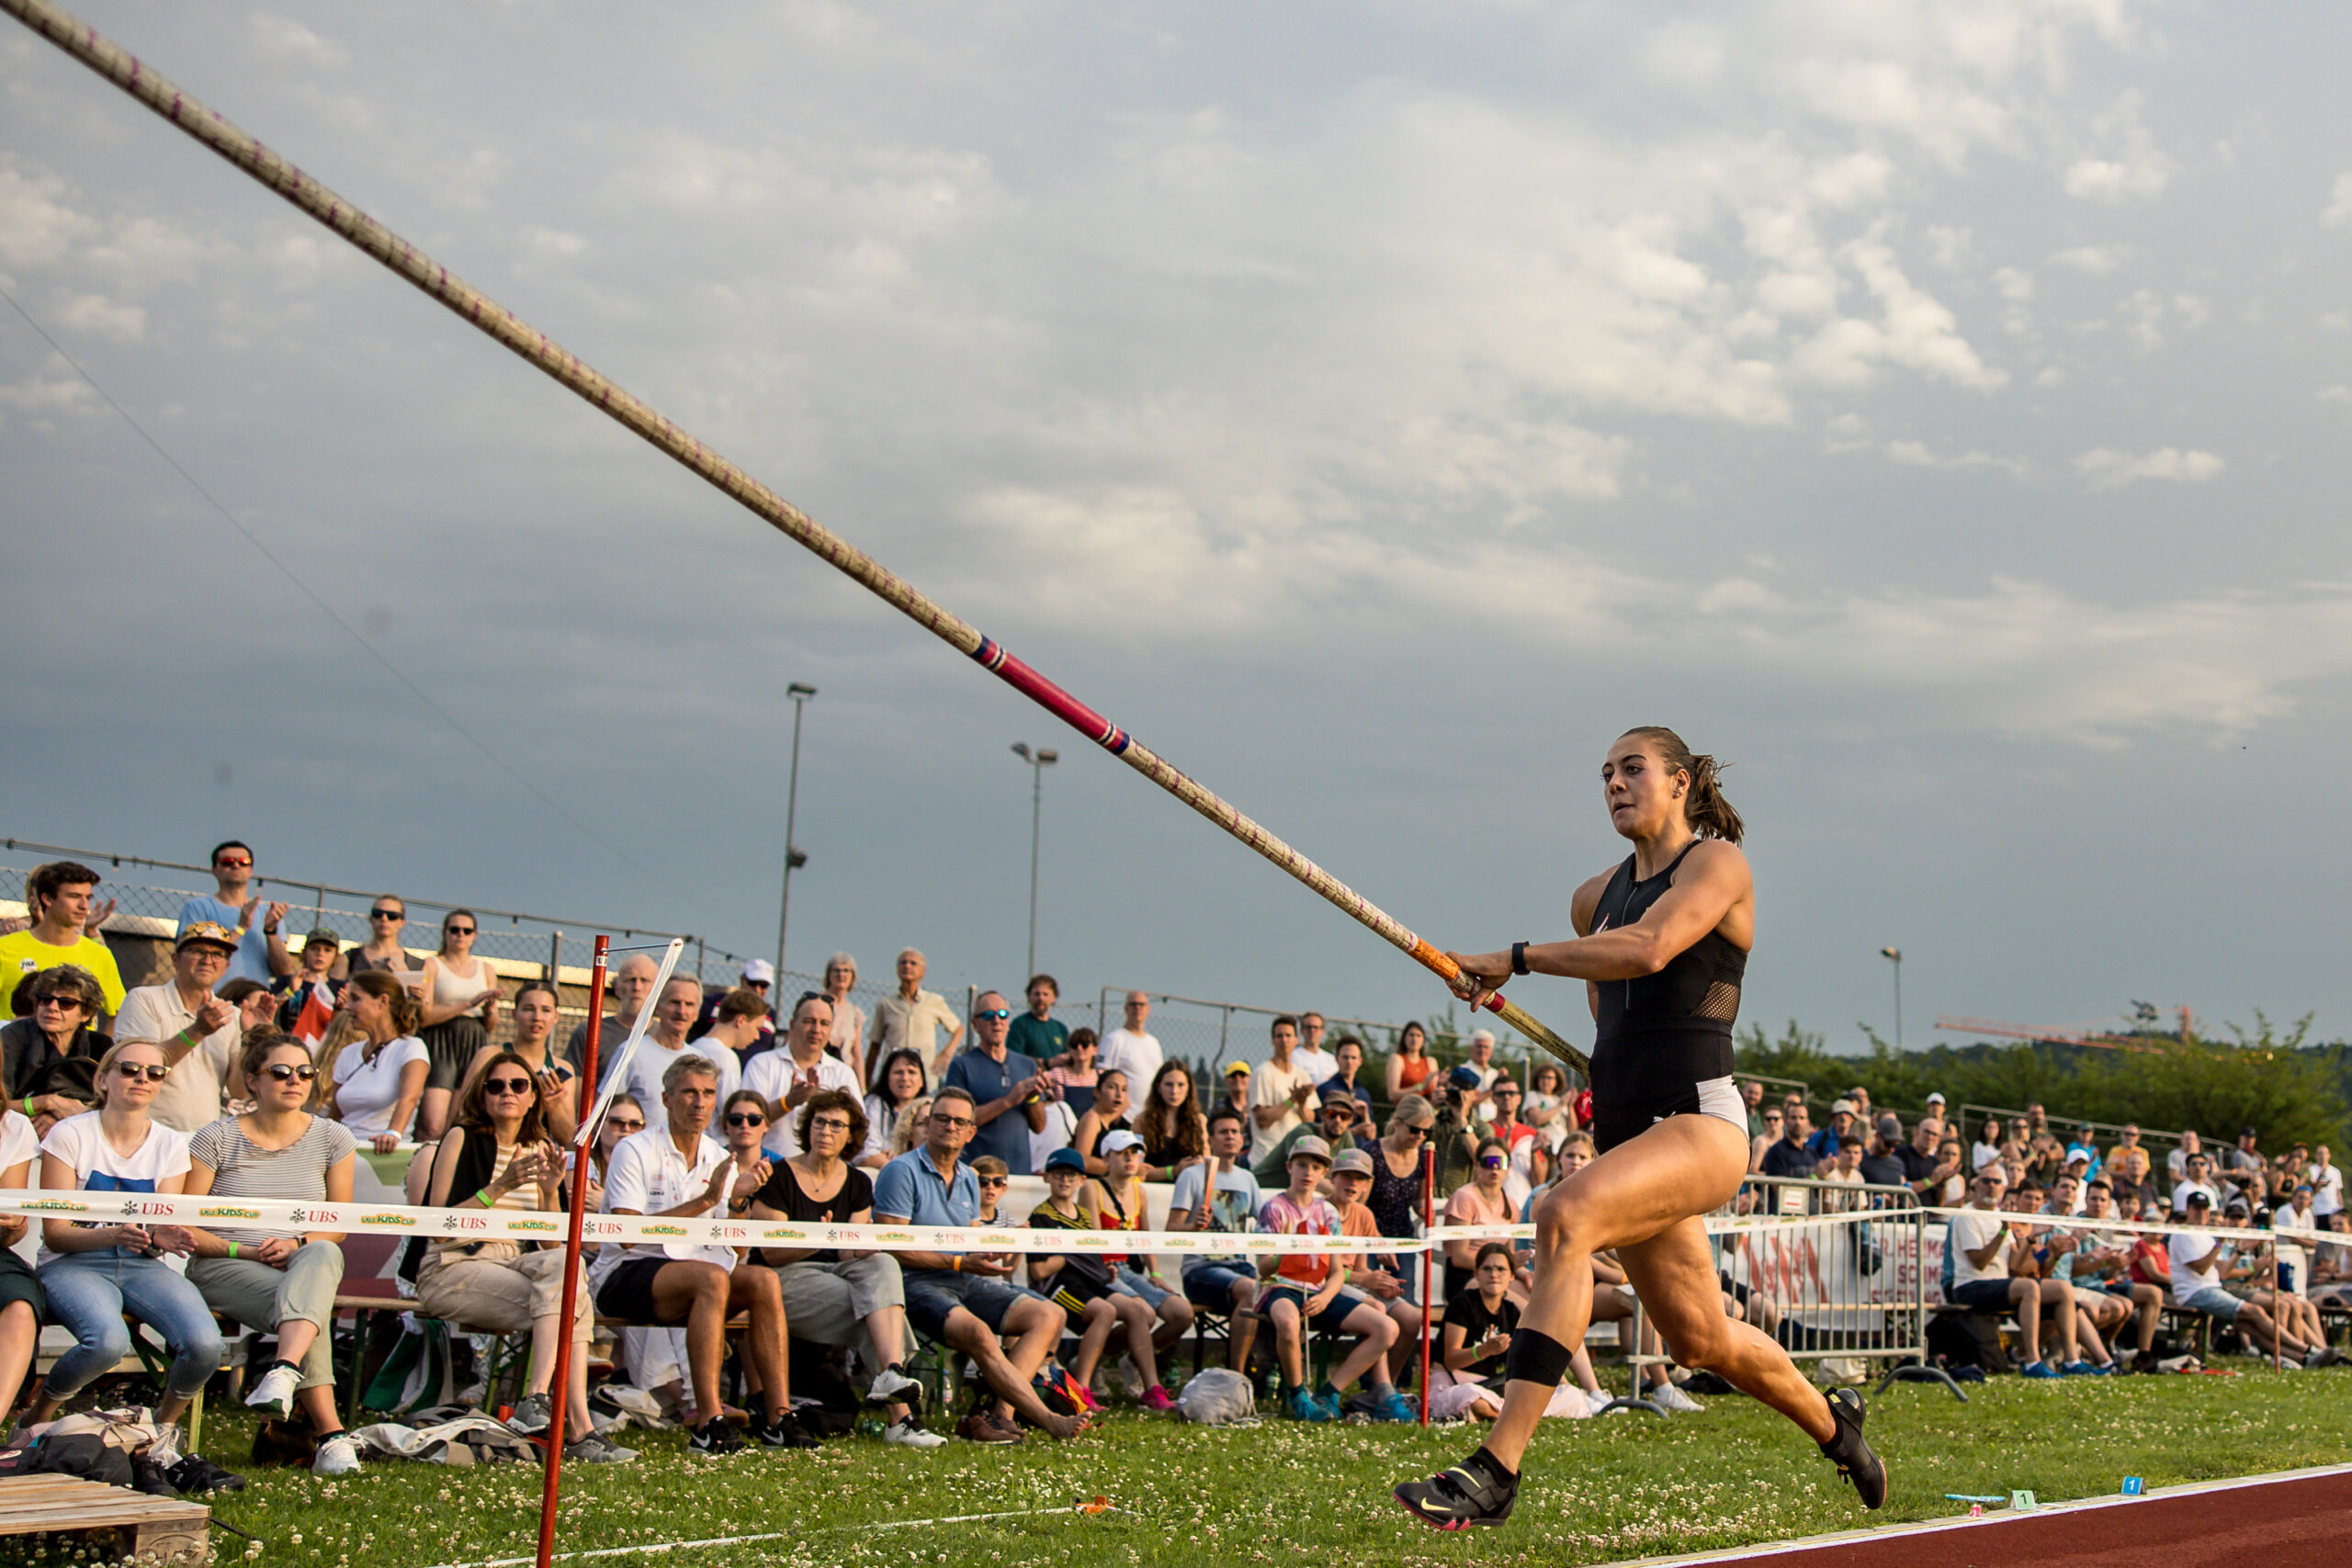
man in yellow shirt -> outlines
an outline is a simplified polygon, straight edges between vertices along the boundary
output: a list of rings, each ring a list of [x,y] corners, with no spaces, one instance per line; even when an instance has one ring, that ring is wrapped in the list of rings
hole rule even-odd
[[[105,998],[105,1016],[88,1021],[101,1032],[123,1003],[125,989],[110,950],[96,935],[97,927],[114,911],[112,900],[94,908],[95,887],[101,879],[96,872],[75,862],[59,862],[40,865],[27,876],[26,899],[31,927],[0,937],[0,1023],[13,1019],[12,997],[17,985],[32,975],[65,964],[80,964],[96,978]]]

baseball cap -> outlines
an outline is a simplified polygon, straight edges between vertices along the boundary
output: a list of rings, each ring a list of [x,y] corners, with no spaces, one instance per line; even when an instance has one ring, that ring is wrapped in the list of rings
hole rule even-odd
[[[1355,1174],[1370,1179],[1374,1173],[1371,1156],[1363,1150],[1351,1148],[1340,1154],[1333,1162],[1332,1174]]]
[[[2250,1204],[2245,1199],[2232,1199],[2225,1207],[2225,1213],[2232,1216],[2242,1215],[2250,1215],[2252,1212]]]
[[[1855,1102],[1849,1099],[1839,1099],[1833,1103],[1832,1115],[1842,1113],[1850,1115],[1858,1113]]]
[[[1343,1088],[1331,1088],[1322,1091],[1318,1102],[1324,1106],[1343,1105],[1351,1111],[1361,1111],[1361,1104],[1352,1091]]]
[[[305,936],[304,942],[305,946],[314,943],[322,943],[340,948],[341,940],[337,933],[328,928],[319,927],[312,930]]]
[[[179,933],[175,941],[175,953],[198,942],[208,942],[220,947],[232,954],[237,951],[237,937],[220,923],[206,920],[190,921]]]
[[[1144,1140],[1131,1130],[1122,1129],[1108,1134],[1102,1137],[1098,1145],[1098,1152],[1106,1156],[1128,1148],[1141,1148],[1145,1146]]]
[[[1246,1060],[1235,1059],[1226,1066],[1223,1076],[1229,1077],[1236,1075],[1249,1076],[1251,1072],[1251,1066]]]
[[[1049,1172],[1058,1169],[1069,1169],[1083,1174],[1086,1168],[1083,1156],[1073,1147],[1065,1146],[1052,1151],[1046,1159],[1045,1171]]]
[[[1940,1092],[1931,1092],[1927,1098],[1927,1104],[1941,1105],[1947,1102],[1945,1095]]]
[[[1297,1139],[1291,1148],[1285,1160],[1304,1156],[1319,1159],[1328,1166],[1333,1161],[1329,1145],[1318,1136],[1309,1134]]]
[[[2087,1150],[2077,1148],[2070,1153],[2066,1158],[2066,1164],[2071,1165],[2079,1163],[2087,1166],[2091,1156]]]
[[[773,985],[775,978],[775,965],[762,958],[747,961],[741,970],[741,979],[746,984],[757,983]]]
[[[2258,1135],[2257,1129],[2250,1124],[2241,1127],[2240,1137],[2250,1137]]]
[[[1478,1089],[1482,1079],[1476,1068],[1466,1064],[1453,1067],[1447,1079],[1453,1087],[1466,1090]]]
[[[2183,1203],[2184,1210],[2210,1205],[2209,1195],[2200,1190],[2193,1190],[2186,1195]]]
[[[1891,1141],[1899,1139],[1902,1134],[1900,1118],[1892,1113],[1886,1113],[1877,1117],[1875,1125],[1877,1133],[1881,1137]]]

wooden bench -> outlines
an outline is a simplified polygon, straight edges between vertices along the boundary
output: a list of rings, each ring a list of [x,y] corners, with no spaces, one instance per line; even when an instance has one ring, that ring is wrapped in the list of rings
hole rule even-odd
[[[107,1539],[92,1551],[93,1559],[105,1561],[129,1555],[151,1556],[156,1562],[195,1563],[203,1561],[208,1548],[209,1509],[202,1504],[154,1497],[125,1488],[65,1476],[30,1475],[0,1478],[0,1537],[33,1534],[102,1532]]]

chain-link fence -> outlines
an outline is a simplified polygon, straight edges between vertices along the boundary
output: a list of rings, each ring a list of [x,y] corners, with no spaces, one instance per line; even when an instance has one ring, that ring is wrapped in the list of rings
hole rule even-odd
[[[732,982],[745,958],[693,935],[490,908],[484,905],[424,897],[395,890],[367,891],[256,868],[252,895],[288,905],[280,931],[298,951],[302,935],[314,929],[331,930],[345,943],[365,942],[371,935],[367,913],[376,897],[390,891],[409,912],[402,942],[419,963],[436,946],[439,924],[449,909],[464,908],[476,916],[475,951],[508,979],[575,968],[581,980],[593,961],[594,938],[601,931],[619,943],[683,936],[687,944],[680,967],[712,983]],[[39,864],[55,860],[74,860],[99,873],[98,898],[114,900],[115,914],[103,929],[129,985],[161,979],[181,908],[191,897],[214,896],[213,877],[208,866],[7,839],[0,840],[0,912],[19,913],[26,875]]]

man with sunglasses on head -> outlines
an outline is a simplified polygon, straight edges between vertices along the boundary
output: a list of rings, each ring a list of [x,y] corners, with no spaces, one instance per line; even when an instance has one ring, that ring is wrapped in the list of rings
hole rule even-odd
[[[266,902],[253,893],[254,858],[252,850],[241,841],[228,840],[214,847],[209,863],[217,884],[214,896],[189,897],[180,908],[176,926],[182,934],[198,922],[211,922],[233,933],[237,944],[227,970],[215,984],[247,977],[266,986],[275,976],[292,975],[298,965],[279,930],[288,907],[283,902]]]
[[[57,862],[38,865],[26,878],[25,894],[29,927],[0,936],[0,1023],[14,1018],[10,997],[25,977],[64,964],[75,964],[97,980],[103,998],[101,1010],[84,1021],[103,1032],[106,1019],[121,1007],[126,991],[112,953],[98,934],[98,927],[114,912],[113,901],[93,903],[99,874],[76,862]]]
[[[989,989],[978,997],[971,1022],[973,1043],[948,1065],[942,1087],[962,1089],[973,1099],[977,1129],[969,1144],[973,1156],[994,1155],[1015,1175],[1031,1175],[1031,1134],[1043,1133],[1047,1123],[1046,1101],[1060,1093],[1041,1062],[1012,1051],[1008,1045],[1012,1013],[1001,993]]]
[[[224,1086],[243,1039],[237,1010],[213,995],[238,948],[235,933],[214,921],[201,920],[184,927],[175,942],[172,978],[163,984],[130,989],[115,1021],[118,1041],[148,1040],[160,1043],[170,1073],[149,1110],[153,1122],[182,1133],[194,1134],[221,1117]]]
[[[854,1068],[826,1050],[833,1021],[831,999],[820,992],[806,992],[798,998],[786,1028],[785,1047],[755,1055],[744,1071],[743,1087],[763,1098],[771,1121],[763,1146],[773,1160],[783,1160],[802,1153],[797,1133],[799,1108],[819,1092],[831,1089],[859,1099],[862,1090]],[[717,1024],[705,1041],[729,1043],[756,1031],[752,1018],[765,1019],[765,1003],[747,989],[739,989],[722,1001]]]

